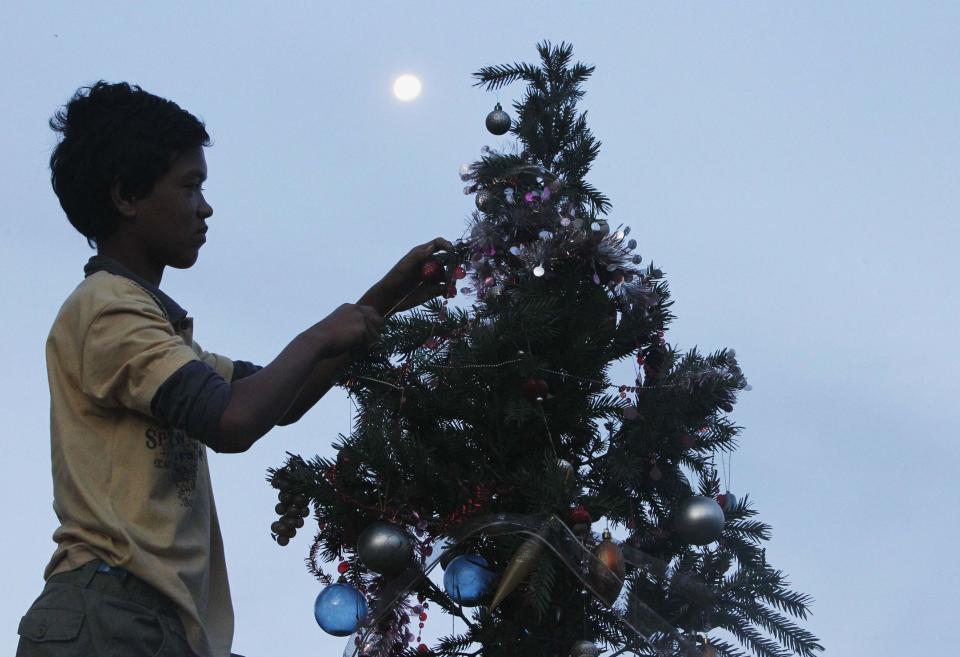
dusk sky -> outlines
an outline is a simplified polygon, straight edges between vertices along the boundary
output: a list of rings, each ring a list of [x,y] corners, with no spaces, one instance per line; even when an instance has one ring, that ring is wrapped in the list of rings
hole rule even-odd
[[[205,195],[215,210],[199,261],[191,270],[168,270],[161,287],[195,317],[195,339],[209,351],[266,364],[297,334],[346,301],[354,301],[413,245],[435,237],[460,238],[473,205],[456,173],[461,164],[479,158],[481,146],[510,148],[510,140],[487,133],[483,120],[498,98],[506,107],[524,91],[520,83],[494,94],[472,87],[471,73],[483,65],[535,60],[538,40],[572,41],[577,59],[597,66],[582,106],[603,147],[589,180],[612,199],[611,223],[630,225],[642,256],[663,268],[676,302],[668,341],[683,348],[734,348],[753,390],[742,395],[732,417],[744,430],[731,466],[731,491],[749,495],[774,531],[767,558],[815,601],[807,626],[834,656],[934,655],[953,649],[960,570],[952,551],[959,540],[960,494],[956,485],[959,297],[956,251],[960,242],[960,4],[946,2],[662,3],[615,1],[262,3],[242,2],[17,2],[0,6],[2,130],[0,252],[4,329],[0,406],[6,423],[0,491],[9,519],[0,554],[8,569],[0,602],[0,654],[14,654],[18,620],[43,588],[42,572],[54,549],[45,340],[58,307],[79,282],[91,248],[67,222],[49,185],[48,157],[56,139],[46,122],[78,87],[101,79],[136,83],[200,116],[213,137]],[[320,586],[303,567],[312,532],[304,531],[283,549],[269,538],[276,493],[263,481],[267,467],[282,464],[286,452],[331,455],[336,434],[349,431],[347,395],[335,389],[298,424],[274,430],[244,455],[210,455],[236,615],[235,652],[251,657],[340,655],[345,641],[322,633],[311,612]],[[406,72],[422,80],[422,95],[406,104],[393,97],[392,82]],[[427,631],[448,632],[450,620],[438,618]]]

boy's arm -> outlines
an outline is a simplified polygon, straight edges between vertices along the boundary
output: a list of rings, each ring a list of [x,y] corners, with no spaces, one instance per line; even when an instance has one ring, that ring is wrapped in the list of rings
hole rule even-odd
[[[297,393],[292,403],[276,424],[285,426],[296,422],[322,398],[329,391],[340,372],[351,361],[351,356],[348,352],[331,358],[324,359],[317,363],[302,386]],[[373,288],[356,303],[371,307],[384,317],[390,309],[385,306],[386,301],[376,297],[376,288]]]
[[[364,306],[371,306],[384,317],[395,312],[416,306],[440,294],[440,288],[420,285],[419,275],[423,264],[439,250],[451,248],[451,244],[441,237],[411,249],[384,278],[370,289],[357,303]],[[323,360],[316,365],[290,406],[277,423],[284,426],[295,423],[326,394],[341,371],[350,361],[350,353]]]
[[[230,399],[219,420],[216,443],[219,452],[241,452],[247,449],[281,420],[319,365],[370,341],[375,337],[382,323],[382,318],[375,310],[367,306],[344,304],[325,319],[299,335],[268,365],[255,373],[230,384]]]

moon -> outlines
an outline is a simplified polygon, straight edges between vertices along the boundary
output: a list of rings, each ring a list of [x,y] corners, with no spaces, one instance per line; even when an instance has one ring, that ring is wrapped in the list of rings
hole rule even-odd
[[[393,85],[393,92],[397,99],[406,102],[416,99],[420,94],[422,87],[421,81],[415,75],[409,74],[404,74],[396,78]]]

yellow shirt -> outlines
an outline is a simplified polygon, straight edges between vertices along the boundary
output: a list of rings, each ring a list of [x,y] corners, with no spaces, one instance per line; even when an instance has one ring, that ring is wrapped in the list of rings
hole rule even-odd
[[[51,403],[51,449],[55,511],[61,524],[52,535],[57,547],[45,573],[45,578],[98,558],[113,566],[122,567],[164,593],[176,606],[192,648],[201,657],[229,657],[234,623],[221,535],[213,496],[205,446],[179,430],[164,427],[151,417],[151,402],[158,388],[178,369],[195,358],[207,362],[228,381],[232,379],[233,361],[204,351],[192,339],[192,319],[185,318],[172,325],[163,305],[153,293],[127,277],[99,270],[87,277],[65,301],[49,333],[46,351]]]

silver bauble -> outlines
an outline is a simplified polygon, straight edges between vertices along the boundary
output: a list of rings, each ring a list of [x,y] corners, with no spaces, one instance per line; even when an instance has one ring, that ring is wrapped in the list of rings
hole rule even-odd
[[[511,128],[511,118],[502,108],[501,104],[497,103],[493,111],[488,114],[486,118],[486,126],[489,132],[495,135],[503,135]]]
[[[563,459],[558,459],[557,465],[559,470],[563,473],[565,481],[569,481],[571,477],[575,474],[576,470],[572,464],[568,461]]]
[[[398,573],[408,565],[413,556],[413,547],[409,536],[402,528],[387,522],[379,521],[371,524],[360,534],[357,544],[357,553],[362,563],[371,570],[380,574],[389,575]]]
[[[483,189],[478,191],[475,198],[476,207],[482,211],[486,212],[493,208],[494,200],[494,195],[490,190]]]
[[[709,497],[698,495],[694,495],[683,501],[678,507],[674,516],[674,526],[681,539],[688,543],[696,545],[706,545],[718,539],[722,532],[725,520],[723,510],[715,500]]]
[[[577,641],[571,648],[570,657],[598,657],[601,653],[601,651],[592,641]]]

